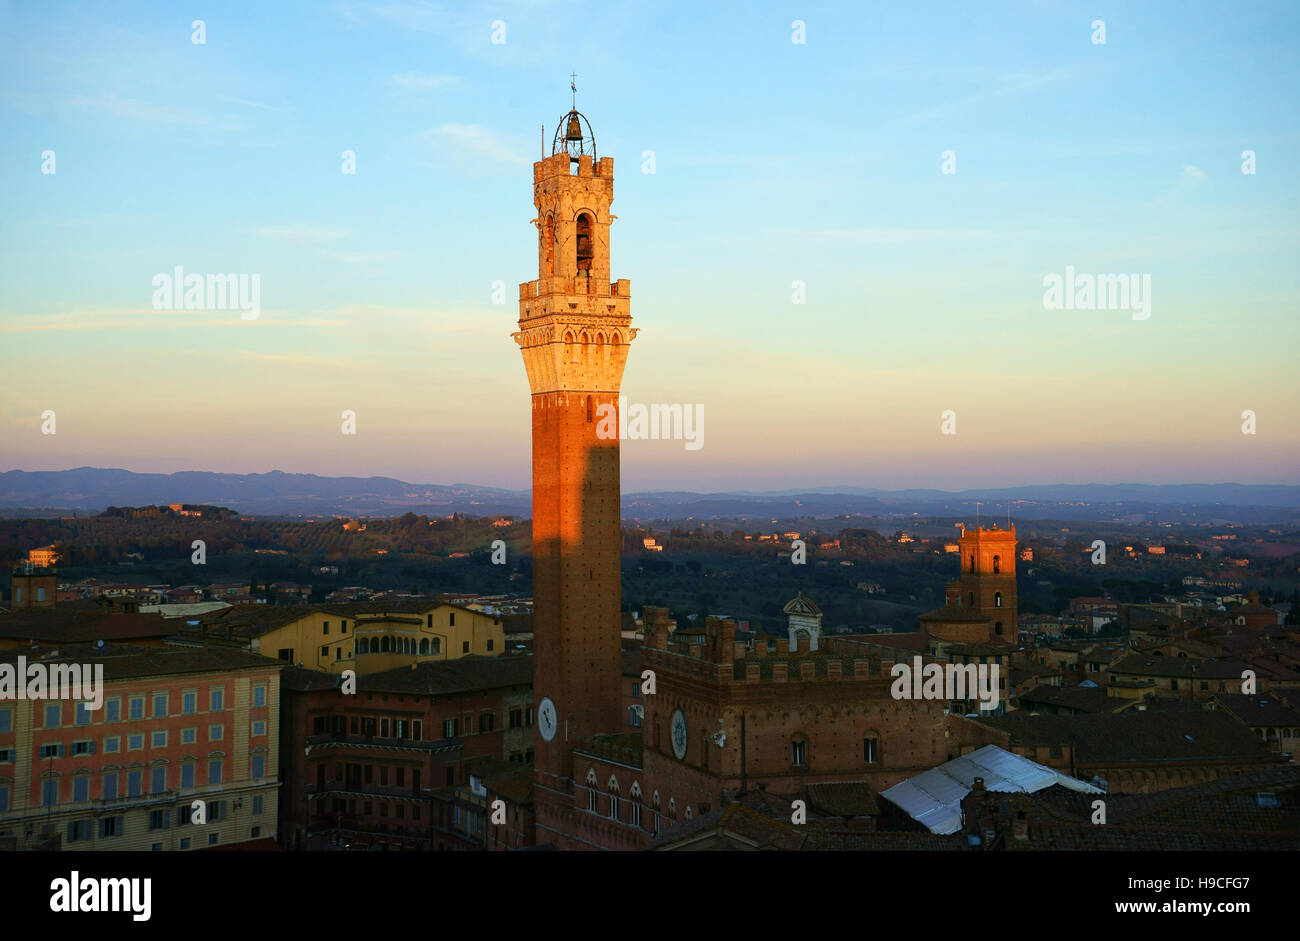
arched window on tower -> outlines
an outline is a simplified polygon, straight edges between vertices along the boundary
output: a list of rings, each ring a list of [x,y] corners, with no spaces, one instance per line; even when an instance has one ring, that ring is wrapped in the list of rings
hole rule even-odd
[[[993,573],[997,575],[1000,571],[1000,556],[994,555],[992,560],[993,564]]]
[[[577,277],[586,278],[590,276],[593,255],[592,232],[592,219],[590,215],[584,212],[577,217],[576,252],[576,259]]]
[[[544,241],[544,265],[543,272],[546,277],[553,277],[555,273],[554,245],[555,241],[555,226],[553,216],[548,216],[545,221],[543,237]]]
[[[975,564],[975,557],[973,553],[969,559],[969,572],[974,573],[976,569]]]
[[[999,590],[999,592],[995,592],[994,600],[995,602],[995,607],[1002,607],[1002,594]]]

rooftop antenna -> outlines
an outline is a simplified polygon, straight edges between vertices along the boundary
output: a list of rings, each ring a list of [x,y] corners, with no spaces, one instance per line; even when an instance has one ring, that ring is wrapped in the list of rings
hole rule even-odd
[[[576,110],[576,73],[571,73],[571,89],[573,97],[573,110]]]

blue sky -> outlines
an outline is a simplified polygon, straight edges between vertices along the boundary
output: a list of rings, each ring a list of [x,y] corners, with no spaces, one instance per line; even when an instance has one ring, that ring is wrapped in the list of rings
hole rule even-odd
[[[1299,482],[1300,416],[1296,378],[1300,193],[1295,4],[909,4],[373,3],[229,3],[174,12],[154,4],[0,4],[0,466],[45,470],[87,464],[143,470],[300,471],[526,487],[529,470],[527,383],[514,341],[516,284],[537,276],[530,165],[570,104],[570,71],[602,154],[616,158],[612,277],[631,278],[635,341],[623,385],[631,401],[704,404],[707,445],[693,452],[672,441],[624,444],[624,487],[709,489],[831,485],[963,487],[1068,481]],[[228,311],[153,311],[151,278],[180,264],[188,272],[259,273],[262,313],[254,323]],[[1076,271],[1151,275],[1152,312],[1044,310],[1043,275]],[[358,412],[358,436],[339,435],[341,409]],[[44,409],[57,411],[58,434],[39,434]],[[942,410],[956,411],[958,434],[940,435]],[[1240,434],[1242,410],[1257,412],[1258,434]],[[356,175],[340,173],[342,151],[356,152]],[[193,44],[191,20],[204,20],[206,43]],[[806,284],[807,304],[791,303],[793,281]],[[57,173],[42,174],[43,151],[55,151]],[[1257,173],[1240,172],[1246,149],[1256,152]],[[941,173],[941,153],[954,151],[956,174]],[[805,23],[806,44],[791,43],[793,20]],[[506,304],[492,303],[493,281],[506,283]],[[1095,19],[1105,20],[1106,44],[1092,43]]]

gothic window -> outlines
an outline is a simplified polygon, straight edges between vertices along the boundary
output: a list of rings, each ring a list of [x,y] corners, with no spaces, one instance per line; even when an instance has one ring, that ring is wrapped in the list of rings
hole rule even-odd
[[[588,793],[588,810],[592,812],[597,812],[597,779],[594,769],[590,769],[586,778]]]
[[[994,601],[995,599],[995,607],[1002,607],[1002,594],[999,590],[999,592],[995,592]]]
[[[975,562],[975,557],[973,553],[969,560],[969,572],[974,573],[976,569]]]
[[[806,740],[801,736],[791,741],[791,765],[797,767],[806,767],[806,758],[807,744]]]
[[[612,775],[607,786],[610,804],[609,817],[614,820],[619,820],[619,787],[615,778]]]
[[[593,258],[592,231],[592,217],[586,213],[581,213],[577,219],[576,252],[576,258],[577,276],[581,278],[589,277]]]
[[[555,231],[553,216],[547,216],[544,227],[544,274],[548,277],[554,277],[554,253]]]

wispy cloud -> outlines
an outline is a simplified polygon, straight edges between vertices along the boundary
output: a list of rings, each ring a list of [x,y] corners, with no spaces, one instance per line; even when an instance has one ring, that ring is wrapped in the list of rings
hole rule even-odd
[[[424,73],[413,71],[408,71],[393,75],[391,80],[393,84],[403,88],[421,91],[434,91],[452,85],[457,84],[462,80],[459,76],[447,74]]]
[[[336,227],[298,223],[285,225],[258,227],[255,231],[258,236],[294,244],[318,243],[336,241],[347,236],[347,231]]]
[[[1207,178],[1207,174],[1199,168],[1193,165],[1188,164],[1183,166],[1180,177],[1181,181],[1193,184],[1199,183]]]
[[[433,141],[438,149],[448,151],[454,156],[477,156],[501,162],[522,165],[527,161],[512,147],[502,141],[490,131],[478,125],[469,125],[449,123],[432,130],[428,135]]]

